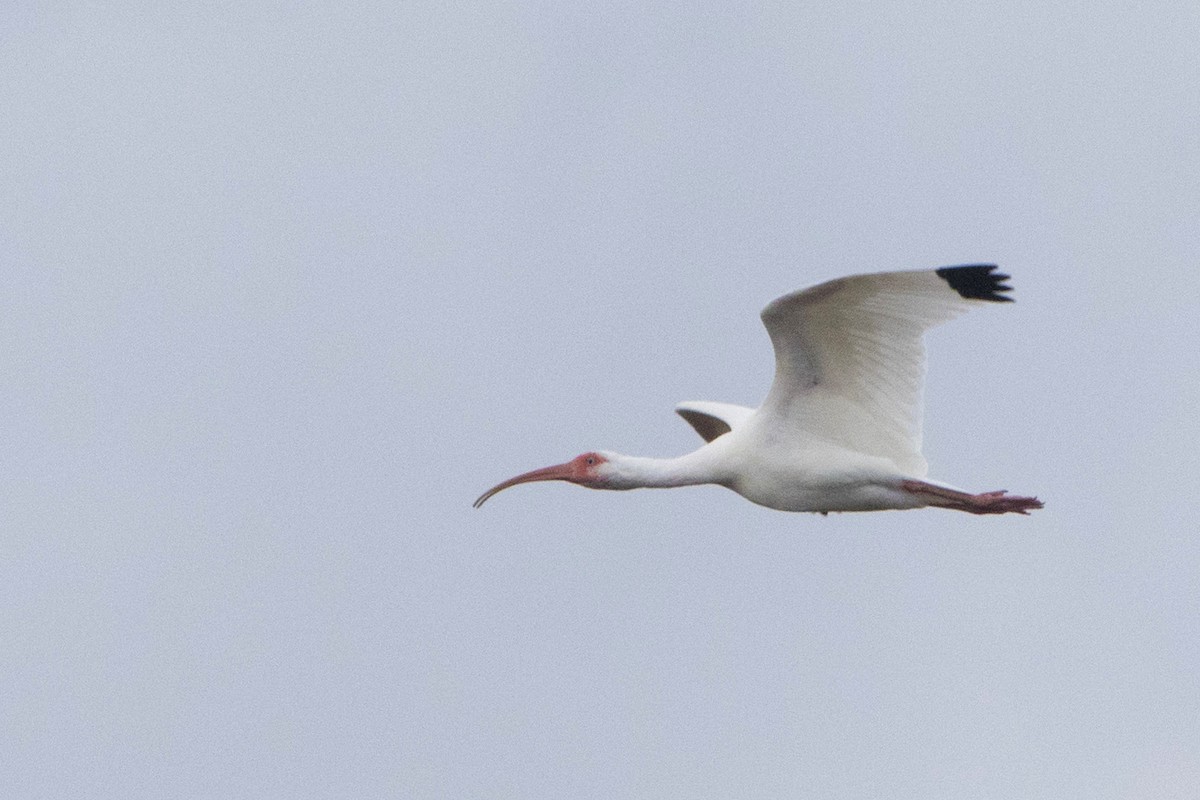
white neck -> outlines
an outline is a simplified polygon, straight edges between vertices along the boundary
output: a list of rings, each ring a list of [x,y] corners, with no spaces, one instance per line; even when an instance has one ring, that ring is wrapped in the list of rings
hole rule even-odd
[[[618,489],[649,488],[664,488],[722,482],[706,447],[691,453],[675,458],[655,458],[630,456],[614,453],[603,453],[608,460],[610,478],[605,488]]]

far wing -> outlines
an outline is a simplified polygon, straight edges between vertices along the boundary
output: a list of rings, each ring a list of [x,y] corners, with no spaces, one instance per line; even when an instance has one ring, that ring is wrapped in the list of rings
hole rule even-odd
[[[710,442],[740,425],[755,413],[754,409],[732,404],[708,401],[687,401],[677,405],[675,411],[689,423],[706,442]]]
[[[858,452],[891,459],[900,469],[915,477],[923,477],[928,468],[921,452],[921,396],[925,367],[923,331],[949,320],[982,301],[1008,301],[1007,276],[995,273],[995,265],[969,265],[935,270],[868,274],[838,279],[778,298],[763,310],[762,317],[775,349],[776,369],[773,383],[761,412],[782,430],[794,432],[807,441],[817,439]]]

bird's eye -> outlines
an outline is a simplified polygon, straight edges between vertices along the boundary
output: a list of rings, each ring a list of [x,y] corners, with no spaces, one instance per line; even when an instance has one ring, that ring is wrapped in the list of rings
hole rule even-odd
[[[590,466],[595,464],[595,458],[593,457],[587,457],[586,460],[586,464]]]

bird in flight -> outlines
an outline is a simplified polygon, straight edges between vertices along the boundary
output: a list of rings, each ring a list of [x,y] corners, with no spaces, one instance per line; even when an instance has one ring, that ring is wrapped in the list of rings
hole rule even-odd
[[[761,315],[775,351],[775,377],[766,398],[758,409],[710,401],[683,402],[675,409],[707,442],[697,450],[676,458],[634,457],[607,451],[587,452],[565,463],[527,472],[492,487],[474,502],[476,508],[502,490],[525,482],[560,480],[596,489],[626,489],[711,484],[723,485],[759,505],[785,511],[822,513],[936,507],[978,514],[1026,513],[1044,506],[1037,498],[1011,495],[1002,490],[974,494],[926,478],[928,467],[921,453],[921,395],[925,364],[923,332],[985,302],[1010,302],[1008,276],[996,272],[996,265],[963,265],[931,270],[865,274],[840,278],[780,297],[766,306]]]

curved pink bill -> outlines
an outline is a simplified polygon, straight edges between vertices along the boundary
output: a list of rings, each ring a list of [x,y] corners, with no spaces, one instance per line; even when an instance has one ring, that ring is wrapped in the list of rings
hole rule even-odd
[[[492,496],[503,490],[519,484],[538,481],[564,480],[571,481],[574,477],[572,465],[569,461],[563,464],[555,465],[531,471],[509,479],[493,487],[480,496],[474,503],[473,507],[478,508]]]

